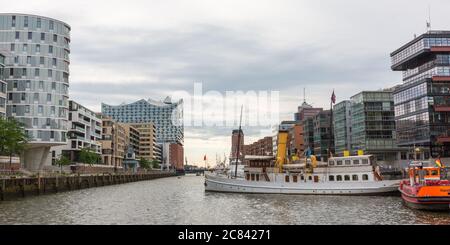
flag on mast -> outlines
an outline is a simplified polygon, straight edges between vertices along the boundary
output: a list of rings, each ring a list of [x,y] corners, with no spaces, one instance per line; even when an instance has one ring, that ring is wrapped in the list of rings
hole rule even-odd
[[[331,101],[334,105],[336,102],[336,98],[334,90],[333,91],[331,98]]]

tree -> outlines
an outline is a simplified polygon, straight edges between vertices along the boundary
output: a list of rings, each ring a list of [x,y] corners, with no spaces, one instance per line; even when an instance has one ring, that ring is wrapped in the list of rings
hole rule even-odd
[[[18,155],[24,151],[29,140],[29,136],[25,131],[23,125],[13,119],[6,119],[0,118],[0,154],[7,154],[10,158],[9,164],[11,168],[12,162],[12,158],[14,155]]]
[[[83,163],[88,164],[91,166],[94,164],[98,163],[101,161],[101,157],[96,153],[91,150],[93,149],[86,148],[82,148],[79,155],[79,161]]]
[[[153,168],[157,169],[158,167],[159,169],[159,163],[156,159],[152,159],[151,163]]]
[[[57,160],[56,158],[56,164],[60,166],[61,170],[61,174],[62,172],[62,167],[70,164],[71,162],[66,156],[62,155],[61,154]]]
[[[144,158],[140,158],[139,163],[140,167],[144,169],[149,169],[151,168],[151,164],[150,161]]]

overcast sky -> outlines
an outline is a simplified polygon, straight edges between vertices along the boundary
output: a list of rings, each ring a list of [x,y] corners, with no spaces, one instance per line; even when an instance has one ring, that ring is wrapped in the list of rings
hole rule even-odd
[[[334,87],[338,102],[346,99],[362,90],[375,90],[392,86],[401,82],[401,73],[390,71],[390,60],[389,53],[412,39],[414,35],[425,32],[429,5],[431,5],[432,29],[450,29],[450,0],[339,0],[221,0],[144,0],[115,1],[111,0],[72,1],[58,0],[9,1],[0,0],[1,11],[41,15],[61,20],[71,25],[70,98],[96,111],[100,111],[100,103],[116,104],[150,98],[159,100],[177,90],[193,92],[193,82],[203,82],[203,91],[216,90],[222,93],[226,91],[280,91],[280,120],[291,120],[296,109],[303,99],[303,87],[307,87],[307,101],[313,105],[328,108],[330,95]],[[229,155],[231,127],[186,127],[185,132],[185,153],[190,163],[202,163],[203,155],[207,153],[210,163],[214,162],[216,153]],[[258,128],[244,128],[246,144],[262,136]]]

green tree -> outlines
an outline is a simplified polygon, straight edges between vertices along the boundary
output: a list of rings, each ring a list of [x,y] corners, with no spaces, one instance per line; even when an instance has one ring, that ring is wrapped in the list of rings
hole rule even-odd
[[[159,163],[156,159],[152,159],[151,164],[152,164],[152,168],[156,168],[155,169],[159,168]]]
[[[18,155],[22,153],[25,149],[28,141],[29,141],[29,137],[27,133],[26,133],[22,124],[18,122],[13,119],[6,119],[0,118],[0,154],[7,154],[10,158],[9,164],[11,168],[12,162],[12,158],[14,155]]]
[[[149,169],[151,168],[151,164],[150,161],[144,158],[140,158],[139,163],[140,167],[144,169]]]
[[[88,164],[92,166],[94,164],[100,163],[101,159],[101,157],[96,153],[91,150],[93,149],[86,148],[82,148],[79,155],[79,161],[83,163]]]
[[[62,172],[62,170],[63,166],[70,165],[71,161],[66,156],[62,155],[61,154],[57,160],[56,158],[56,164],[60,166],[61,170],[61,174]]]

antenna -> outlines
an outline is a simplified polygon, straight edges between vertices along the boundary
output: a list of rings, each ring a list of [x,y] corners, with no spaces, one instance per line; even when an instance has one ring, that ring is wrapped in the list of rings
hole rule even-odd
[[[303,100],[305,104],[306,102],[306,97],[305,86],[303,89]]]
[[[431,31],[431,4],[429,4],[428,7],[428,16],[427,27],[427,31]]]

